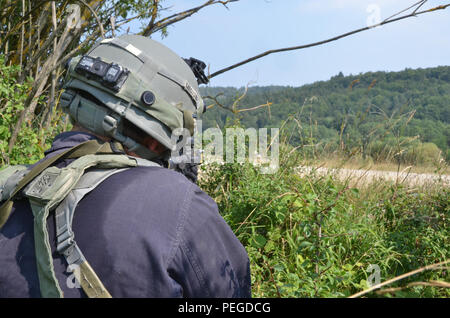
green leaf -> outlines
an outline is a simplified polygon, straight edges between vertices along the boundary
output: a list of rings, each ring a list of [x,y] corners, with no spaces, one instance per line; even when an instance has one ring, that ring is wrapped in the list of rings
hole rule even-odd
[[[265,245],[267,241],[264,236],[258,234],[253,237],[252,236],[251,242],[252,246],[256,248],[263,248]]]
[[[279,263],[274,266],[273,267],[274,271],[279,272],[283,271],[285,268],[285,266],[281,263]]]

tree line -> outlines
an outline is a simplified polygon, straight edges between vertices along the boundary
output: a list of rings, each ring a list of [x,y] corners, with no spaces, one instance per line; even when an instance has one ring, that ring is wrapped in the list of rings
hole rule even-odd
[[[202,92],[210,109],[203,117],[203,127],[223,127],[232,120],[238,119],[244,127],[290,127],[290,142],[295,145],[302,144],[326,145],[334,150],[339,149],[351,153],[358,149],[363,156],[386,157],[386,151],[395,152],[395,145],[400,144],[403,157],[407,156],[408,149],[429,148],[436,152],[440,151],[442,158],[450,159],[450,66],[442,66],[428,69],[406,69],[400,72],[370,72],[362,74],[345,76],[341,72],[327,81],[321,81],[299,87],[283,86],[275,86],[238,88],[226,87],[204,87]],[[241,108],[245,109],[257,105],[265,105],[253,111],[238,113],[230,111],[233,106],[237,109]],[[284,122],[289,118],[294,119],[288,123]]]

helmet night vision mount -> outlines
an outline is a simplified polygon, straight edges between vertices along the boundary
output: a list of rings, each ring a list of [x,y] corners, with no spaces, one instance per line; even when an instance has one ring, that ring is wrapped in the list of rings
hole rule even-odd
[[[129,72],[130,71],[117,64],[113,63],[107,63],[102,61],[99,57],[95,58],[88,56],[83,56],[80,60],[75,68],[75,71],[80,74],[84,75],[88,78],[92,77],[100,81],[102,84],[116,92],[118,92],[127,78]]]

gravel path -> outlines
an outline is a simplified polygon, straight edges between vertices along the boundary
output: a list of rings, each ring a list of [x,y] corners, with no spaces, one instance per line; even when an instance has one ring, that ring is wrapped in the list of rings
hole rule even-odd
[[[314,169],[318,175],[327,175],[332,174],[343,180],[350,178],[354,180],[362,179],[360,180],[365,183],[379,180],[392,181],[407,184],[411,186],[441,183],[445,187],[450,187],[450,175],[422,174],[403,172],[398,173],[390,171],[362,170],[344,169],[346,168],[337,169],[325,168],[299,167],[299,174],[308,174]]]
[[[367,184],[376,181],[385,181],[398,182],[410,186],[416,186],[437,185],[445,187],[450,187],[450,175],[427,174],[409,173],[405,171],[398,173],[394,171],[366,170],[339,168],[340,169],[322,167],[318,168],[307,166],[301,166],[297,168],[300,175],[308,175],[313,171],[320,176],[332,174],[342,180],[350,179],[354,182],[358,181],[358,184]],[[207,165],[209,161],[213,162],[215,158],[218,163],[222,161],[214,157],[210,157],[211,160],[204,160],[203,164]]]

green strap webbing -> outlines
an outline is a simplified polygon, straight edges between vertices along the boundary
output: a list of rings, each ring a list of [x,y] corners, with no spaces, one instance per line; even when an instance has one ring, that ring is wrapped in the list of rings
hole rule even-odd
[[[86,294],[91,298],[110,298],[111,296],[87,261],[77,244],[75,238],[72,228],[72,223],[76,207],[83,197],[94,189],[106,179],[115,174],[126,170],[127,168],[122,169],[94,169],[84,174],[71,191],[58,206],[55,211],[55,218],[57,245],[57,250],[65,259],[69,268],[75,268],[75,277]]]
[[[48,159],[43,161],[34,167],[19,183],[8,199],[0,207],[0,229],[5,224],[9,217],[12,209],[13,204],[12,200],[16,194],[20,192],[23,188],[29,184],[33,179],[58,160],[62,158],[78,158],[88,154],[91,154],[114,153],[110,143],[101,143],[96,140],[90,140],[65,151]],[[116,149],[123,150],[122,146],[118,143],[113,143]]]
[[[60,287],[54,271],[53,261],[51,253],[51,249],[49,241],[46,220],[49,213],[49,205],[42,206],[41,204],[36,204],[32,201],[31,206],[34,216],[34,228],[35,250],[37,267],[41,296],[45,298],[64,298],[63,293]],[[80,286],[89,298],[111,298],[111,296],[102,283],[92,268],[86,260],[79,265],[80,275]]]
[[[111,160],[107,156],[87,156],[98,154],[111,154],[124,151],[121,144],[114,142],[114,144],[98,142],[97,140],[90,140],[43,161],[37,165],[20,181],[15,189],[0,208],[0,229],[6,222],[12,209],[14,196],[30,184],[26,191],[28,196],[34,217],[34,232],[36,259],[41,293],[42,297],[63,297],[63,293],[55,276],[46,220],[50,212],[67,194],[78,181],[85,169],[99,164],[106,168],[119,166],[124,167],[137,165],[140,160],[119,156],[123,160]],[[85,259],[80,265],[80,284],[89,298],[110,298],[111,296],[87,261]],[[61,158],[80,158],[67,167],[73,173],[65,174],[63,178],[59,178],[62,169],[50,168],[50,183],[48,177],[38,180],[37,176],[41,177],[41,173]],[[47,191],[51,186],[53,190]],[[58,189],[55,196],[55,188]],[[51,192],[51,198],[47,193]],[[113,157],[119,158],[114,154]]]
[[[69,267],[78,266],[79,276],[75,276],[81,287],[89,298],[111,298],[111,296],[94,271],[87,261],[76,242],[72,227],[72,223],[76,207],[80,201],[106,179],[117,173],[127,170],[126,167],[121,169],[95,169],[88,172],[83,175],[71,191],[58,206],[55,211],[55,220],[57,240],[57,251],[64,256]],[[144,159],[132,157],[137,162],[137,166],[146,167],[151,167],[160,166],[159,164]]]
[[[89,298],[113,298],[106,289],[87,261],[82,262],[80,265],[80,284],[83,290]]]
[[[49,207],[47,204],[44,208],[38,203],[30,200],[34,218],[34,231],[35,249],[37,269],[41,294],[42,297],[49,298],[63,298],[63,293],[59,285],[54,272],[53,260],[51,254],[51,248],[49,242],[46,219],[47,219],[49,212]]]
[[[119,168],[137,166],[137,161],[124,155],[96,155],[90,154],[81,157],[64,168],[49,167],[29,184],[25,190],[25,195],[29,198],[34,217],[34,231],[36,259],[41,293],[42,297],[58,298],[63,297],[62,291],[60,287],[54,272],[53,263],[46,221],[50,211],[58,205],[70,192],[78,182],[86,169],[96,166],[100,168]],[[105,289],[99,280],[97,281],[101,284],[95,283],[95,273],[90,271],[91,267],[86,264],[79,268],[85,272],[81,275],[86,277],[85,287],[90,286],[91,294],[103,294]]]
[[[8,219],[13,206],[13,202],[9,200],[7,200],[0,208],[0,227],[1,229]]]

